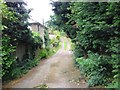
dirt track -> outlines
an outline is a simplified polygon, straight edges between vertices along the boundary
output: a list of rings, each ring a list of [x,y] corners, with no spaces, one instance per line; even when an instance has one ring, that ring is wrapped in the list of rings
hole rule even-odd
[[[73,56],[72,52],[70,50],[70,43],[68,39],[64,37],[64,38],[61,39],[62,45],[60,49],[56,54],[49,58],[40,62],[40,64],[36,67],[32,69],[25,75],[22,78],[12,81],[3,87],[6,88],[32,88],[38,86],[42,84],[46,84],[49,88],[86,88],[87,86],[84,80],[81,76],[79,70],[78,70],[74,67]],[[66,41],[67,43],[67,47],[65,50],[64,46],[64,42]]]

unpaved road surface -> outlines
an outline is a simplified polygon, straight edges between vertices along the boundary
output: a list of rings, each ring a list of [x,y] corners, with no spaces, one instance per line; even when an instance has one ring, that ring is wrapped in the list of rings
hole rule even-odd
[[[49,88],[86,88],[87,86],[87,85],[84,79],[81,77],[80,72],[79,70],[74,67],[73,55],[71,51],[70,50],[70,43],[68,39],[64,37],[62,38],[61,39],[62,45],[61,47],[56,54],[49,58],[40,62],[40,64],[36,67],[32,69],[25,75],[21,78],[16,80],[14,80],[9,83],[5,85],[4,84],[4,88],[32,88],[38,86],[42,84],[46,84]],[[64,41],[65,42],[67,43],[67,47],[65,49],[64,45],[65,47],[64,43],[65,45]]]

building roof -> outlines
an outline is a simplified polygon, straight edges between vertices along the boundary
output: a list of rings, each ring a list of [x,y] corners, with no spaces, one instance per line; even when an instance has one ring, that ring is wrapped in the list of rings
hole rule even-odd
[[[3,0],[6,2],[14,2],[12,3],[17,2],[22,3],[27,5],[27,1],[25,0]]]
[[[33,22],[29,24],[32,25],[40,25],[40,26],[45,28],[46,30],[47,28],[47,27],[38,22]]]

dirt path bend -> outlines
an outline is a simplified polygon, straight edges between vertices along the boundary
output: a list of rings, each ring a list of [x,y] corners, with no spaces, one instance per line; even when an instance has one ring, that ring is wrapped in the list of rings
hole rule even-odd
[[[73,56],[72,52],[70,50],[70,43],[69,39],[68,39],[64,37],[62,38],[61,39],[62,45],[61,47],[56,54],[49,58],[40,62],[40,64],[36,67],[32,69],[25,75],[22,78],[12,81],[3,87],[6,88],[32,88],[38,86],[42,84],[46,84],[49,88],[86,88],[87,86],[84,80],[81,76],[79,70],[78,70],[74,67]],[[66,49],[65,48],[64,42],[68,43],[67,44]]]

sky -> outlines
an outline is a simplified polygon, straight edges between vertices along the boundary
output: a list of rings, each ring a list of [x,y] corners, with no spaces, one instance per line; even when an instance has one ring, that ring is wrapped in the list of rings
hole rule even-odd
[[[50,19],[50,15],[53,15],[52,6],[51,4],[50,6],[50,0],[26,0],[27,2],[27,7],[29,8],[33,8],[33,9],[30,14],[31,18],[36,21],[41,23],[42,25],[43,23],[43,18],[45,23],[47,21]],[[31,23],[31,20],[30,21]]]

